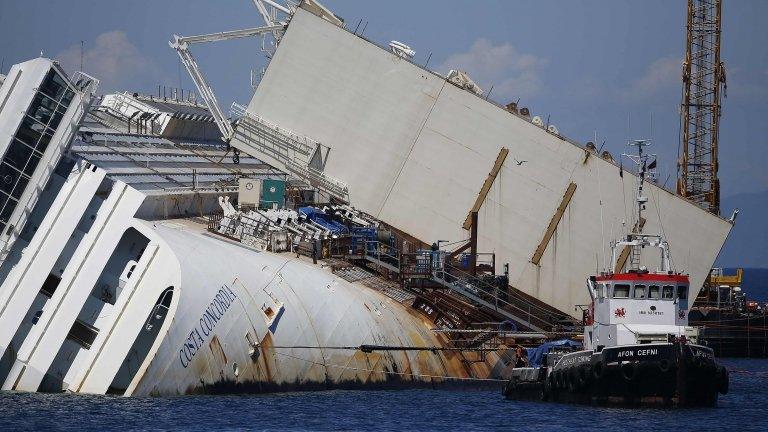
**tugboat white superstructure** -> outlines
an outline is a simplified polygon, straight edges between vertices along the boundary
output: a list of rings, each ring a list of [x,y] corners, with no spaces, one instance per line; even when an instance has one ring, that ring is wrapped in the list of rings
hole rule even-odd
[[[632,145],[637,147],[638,155],[626,155],[639,167],[634,230],[622,240],[612,242],[611,270],[589,277],[586,284],[592,302],[584,312],[584,346],[582,350],[567,352],[551,350],[544,354],[541,364],[514,369],[503,393],[509,399],[531,397],[554,401],[605,404],[682,406],[712,406],[716,404],[718,393],[727,393],[729,383],[727,370],[715,361],[712,349],[698,344],[698,329],[687,325],[689,277],[673,268],[668,245],[663,236],[638,232],[643,225],[642,215],[647,199],[643,194],[643,183],[656,164],[654,155],[643,154],[643,147],[650,144],[646,141],[635,141]],[[649,247],[660,251],[660,266],[654,272],[640,265],[640,254]]]

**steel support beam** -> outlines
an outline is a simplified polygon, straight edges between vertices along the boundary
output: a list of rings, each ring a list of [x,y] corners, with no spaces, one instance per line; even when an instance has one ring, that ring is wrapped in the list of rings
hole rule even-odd
[[[472,213],[479,211],[505,160],[509,152],[509,149],[503,147],[500,151],[493,166],[480,191],[472,208],[469,212],[464,222],[463,227],[465,230],[469,230],[472,223]]]
[[[531,262],[536,265],[539,265],[541,259],[568,205],[576,190],[577,186],[575,183],[571,182],[565,192],[560,204],[553,215],[541,241],[534,253]]]
[[[178,36],[174,35],[174,43],[191,45],[192,44],[214,42],[244,38],[262,35],[268,33],[275,31],[279,31],[284,29],[284,25],[280,24],[275,25],[264,26],[239,30],[228,31],[192,36]]]

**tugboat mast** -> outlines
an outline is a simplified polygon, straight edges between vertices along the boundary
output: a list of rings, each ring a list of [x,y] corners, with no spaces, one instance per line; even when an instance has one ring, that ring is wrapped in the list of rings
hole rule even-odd
[[[641,251],[645,246],[658,247],[663,251],[659,271],[666,272],[671,271],[668,245],[661,235],[654,235],[642,234],[642,228],[645,221],[642,215],[648,200],[643,191],[645,178],[655,179],[656,174],[657,154],[644,154],[643,148],[651,145],[650,140],[635,140],[628,145],[637,147],[637,154],[622,154],[637,165],[636,198],[636,207],[633,211],[632,219],[632,228],[624,241],[617,241],[612,244],[612,268],[615,269],[618,261],[616,250],[625,246],[630,248],[630,257],[627,267],[627,272],[645,272],[648,270],[640,266]]]

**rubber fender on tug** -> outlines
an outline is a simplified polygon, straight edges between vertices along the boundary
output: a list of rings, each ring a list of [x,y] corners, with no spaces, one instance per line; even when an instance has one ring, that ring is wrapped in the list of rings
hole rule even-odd
[[[565,375],[564,371],[561,370],[556,372],[556,380],[558,384],[558,388],[563,389],[567,387],[566,375]]]
[[[572,392],[579,388],[578,381],[578,374],[576,368],[571,368],[566,374],[568,390]]]
[[[723,366],[719,366],[717,372],[718,387],[717,389],[719,393],[723,394],[727,394],[729,390],[729,373],[727,369]]]
[[[634,380],[637,375],[637,366],[633,363],[626,362],[628,363],[622,363],[620,368],[622,376],[625,380],[630,381]]]
[[[602,361],[596,361],[592,367],[592,374],[595,379],[601,379],[605,372],[605,368],[604,365]]]
[[[579,366],[575,372],[577,387],[581,388],[585,387],[588,383],[591,376],[590,365],[586,364],[582,364],[584,365]]]
[[[660,371],[664,373],[668,372],[671,368],[671,362],[667,359],[663,359],[659,361],[658,366]]]
[[[544,384],[541,392],[540,399],[542,401],[548,401],[552,390],[552,383],[551,376],[544,381]]]
[[[516,385],[514,381],[514,378],[510,378],[507,382],[503,388],[503,394],[506,396],[513,395],[516,389]]]

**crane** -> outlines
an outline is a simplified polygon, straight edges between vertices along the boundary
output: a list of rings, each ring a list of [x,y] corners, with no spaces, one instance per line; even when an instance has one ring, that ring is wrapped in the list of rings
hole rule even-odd
[[[683,66],[683,92],[681,106],[682,137],[680,142],[681,154],[678,164],[678,194],[688,199],[709,212],[716,214],[720,213],[720,191],[718,173],[718,146],[719,124],[721,113],[721,95],[725,93],[726,74],[724,64],[720,59],[721,37],[721,20],[722,0],[687,0],[687,22],[686,55]]]
[[[246,29],[186,37],[174,35],[174,40],[168,44],[175,49],[193,81],[200,95],[203,99],[220,131],[225,142],[229,142],[234,132],[232,125],[223,112],[212,89],[206,80],[189,49],[190,45],[194,44],[242,38],[279,32],[285,27],[281,24]]]
[[[295,10],[295,5],[284,6],[272,0],[252,0],[265,22],[264,26],[239,30],[228,31],[192,36],[182,36],[174,35],[174,40],[169,42],[169,46],[176,51],[194,83],[200,95],[211,113],[224,141],[228,143],[234,133],[233,127],[221,108],[211,87],[206,80],[190,50],[190,45],[237,39],[271,34],[275,41],[275,46],[279,42],[286,25]],[[265,46],[263,41],[262,50],[269,51]],[[284,19],[280,19],[282,15]]]
[[[206,80],[190,50],[190,45],[258,36],[262,36],[262,49],[271,57],[298,5],[286,0],[284,5],[272,0],[252,0],[264,21],[264,26],[239,30],[228,31],[192,36],[182,36],[174,35],[174,40],[169,42],[169,46],[175,49],[193,81],[200,95],[203,99],[222,135],[222,139],[226,142],[230,141],[234,133],[232,125],[222,110],[216,98],[213,90]],[[302,0],[302,5],[313,12],[336,25],[343,26],[343,21],[315,0]],[[274,40],[271,47],[267,47],[264,36],[271,34]]]

